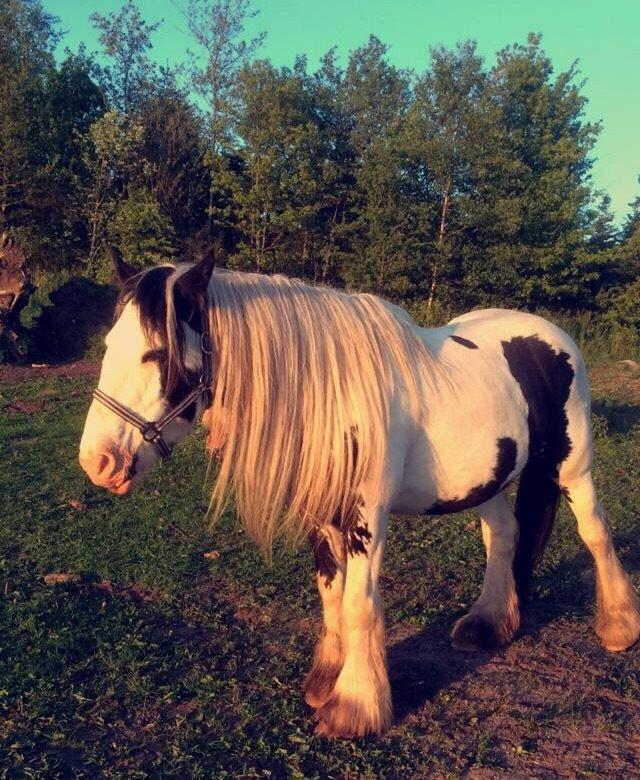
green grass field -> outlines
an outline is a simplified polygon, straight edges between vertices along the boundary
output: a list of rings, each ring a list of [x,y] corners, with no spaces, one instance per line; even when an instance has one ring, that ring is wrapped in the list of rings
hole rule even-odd
[[[536,598],[525,619],[522,634],[505,652],[467,656],[449,650],[446,627],[478,596],[484,564],[478,524],[472,512],[438,519],[396,518],[392,525],[383,575],[391,675],[398,722],[385,738],[330,742],[314,736],[312,714],[301,699],[301,682],[310,663],[320,614],[309,551],[277,551],[270,570],[230,516],[211,531],[203,520],[207,501],[202,435],[195,435],[132,497],[116,499],[90,486],[77,465],[77,448],[93,380],[81,374],[45,373],[41,376],[0,375],[0,586],[3,608],[0,630],[0,777],[437,777],[513,775],[531,777],[631,776],[640,772],[640,649],[613,657],[600,648],[591,628],[593,580],[589,558],[564,507],[536,584]],[[593,366],[597,455],[596,479],[610,515],[621,558],[640,585],[640,372],[632,363]],[[54,572],[80,574],[79,581],[48,585],[43,577]]]

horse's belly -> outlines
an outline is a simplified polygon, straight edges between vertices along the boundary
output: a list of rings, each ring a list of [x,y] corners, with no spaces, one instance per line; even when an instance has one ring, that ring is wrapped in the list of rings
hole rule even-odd
[[[427,431],[419,433],[406,461],[403,481],[393,503],[393,511],[411,514],[440,514],[456,512],[482,504],[499,493],[520,472],[528,457],[528,431],[525,411],[512,403],[496,408],[493,404],[481,414],[469,417],[454,415],[440,416],[439,421]]]

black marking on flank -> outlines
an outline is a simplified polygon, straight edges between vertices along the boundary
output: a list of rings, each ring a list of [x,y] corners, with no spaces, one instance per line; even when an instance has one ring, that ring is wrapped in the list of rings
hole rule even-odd
[[[529,457],[540,456],[552,466],[556,477],[560,465],[571,453],[571,443],[568,433],[568,421],[566,406],[575,372],[569,361],[569,354],[562,350],[556,352],[551,345],[536,335],[525,337],[516,337],[502,343],[503,351],[511,373],[520,387],[528,407],[527,421],[529,430]]]
[[[446,500],[438,500],[429,508],[425,510],[425,514],[433,515],[453,513],[477,506],[489,500],[499,493],[505,486],[516,465],[517,455],[517,444],[515,440],[509,437],[503,437],[497,440],[497,460],[493,472],[492,478],[485,483],[473,487],[465,497]]]
[[[477,344],[470,340],[456,335],[451,335],[450,338],[457,343],[469,349],[474,349],[472,350],[478,349]]]
[[[563,350],[556,351],[551,345],[536,335],[525,337],[515,337],[502,343],[503,352],[511,373],[520,388],[528,407],[527,420],[529,432],[529,459],[521,475],[515,506],[515,514],[519,528],[519,536],[514,558],[513,568],[517,591],[522,602],[527,600],[532,571],[542,558],[555,518],[561,491],[558,480],[560,466],[570,453],[572,445],[568,432],[568,419],[566,406],[574,376],[568,353]]]

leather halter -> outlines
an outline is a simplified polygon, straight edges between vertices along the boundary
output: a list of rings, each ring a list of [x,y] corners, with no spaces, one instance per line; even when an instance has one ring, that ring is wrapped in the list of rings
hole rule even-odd
[[[93,398],[98,401],[118,416],[135,427],[141,434],[144,441],[153,444],[161,457],[168,457],[171,453],[171,448],[163,438],[163,429],[201,396],[204,402],[204,409],[208,408],[212,401],[211,383],[212,379],[212,346],[206,302],[201,311],[202,332],[200,338],[200,345],[202,356],[202,371],[198,384],[189,392],[185,398],[159,419],[155,421],[148,421],[122,404],[114,398],[97,388],[93,392]]]

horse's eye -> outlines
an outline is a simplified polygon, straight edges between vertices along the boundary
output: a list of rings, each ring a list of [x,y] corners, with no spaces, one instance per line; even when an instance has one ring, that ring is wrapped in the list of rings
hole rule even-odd
[[[151,361],[160,363],[166,359],[167,355],[167,350],[162,348],[158,348],[145,352],[142,357],[142,363]]]

